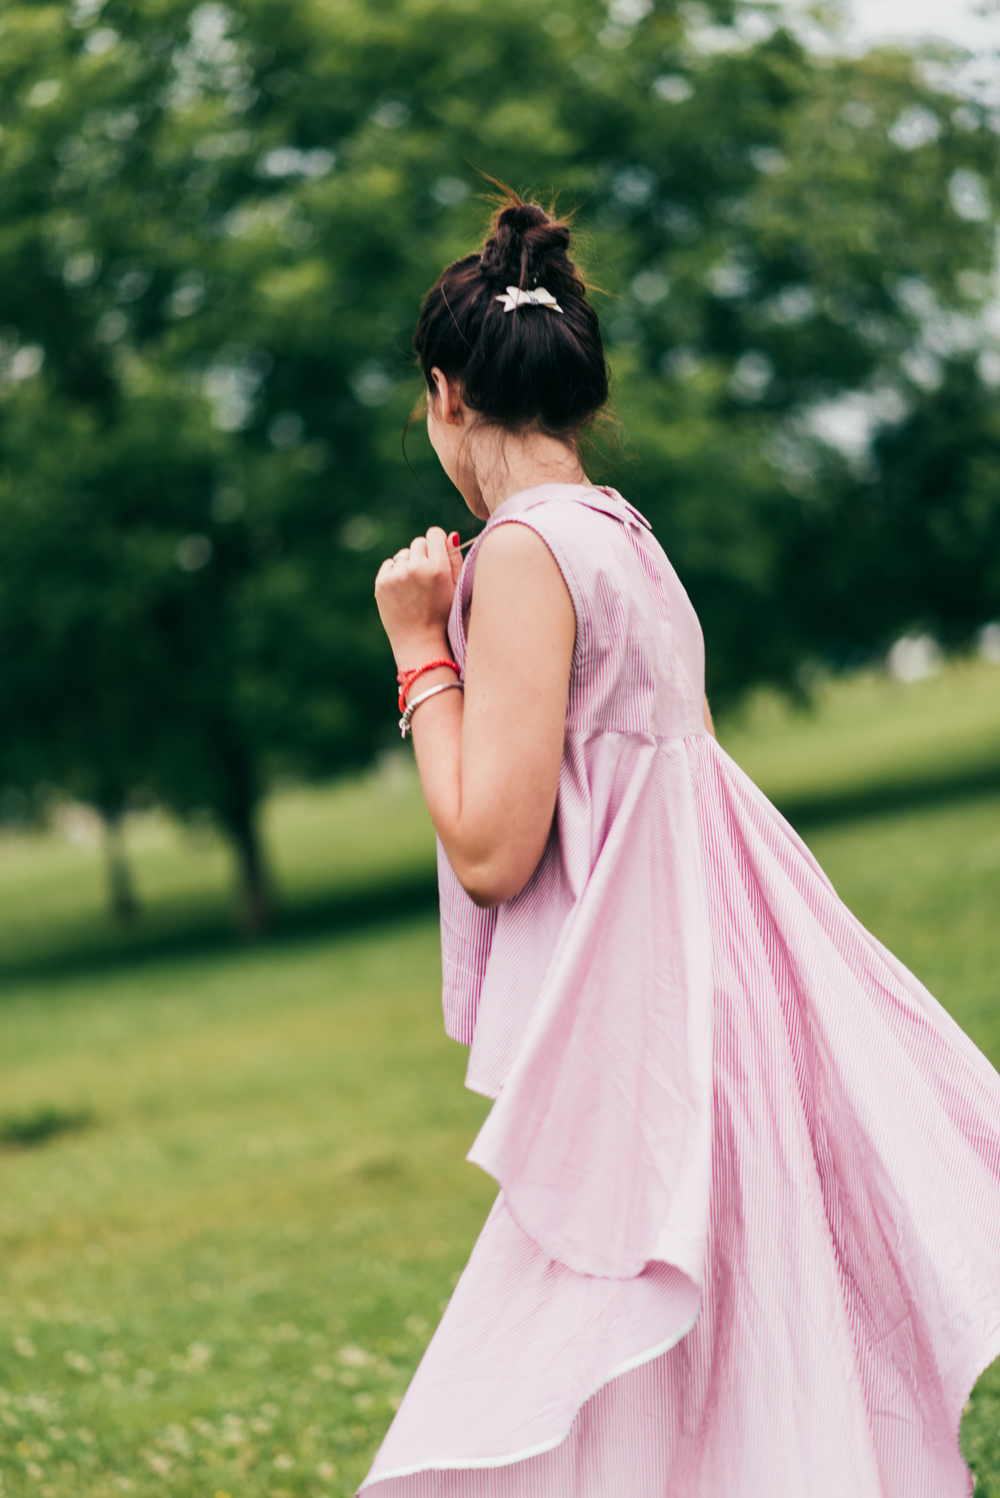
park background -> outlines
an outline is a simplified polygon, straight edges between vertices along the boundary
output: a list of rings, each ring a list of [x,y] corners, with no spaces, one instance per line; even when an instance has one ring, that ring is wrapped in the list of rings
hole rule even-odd
[[[0,30],[0,1493],[60,1498],[169,1494],[230,1498],[351,1493],[362,1475],[469,1252],[494,1188],[463,1161],[485,1105],[462,1089],[463,1053],[441,1034],[433,838],[395,721],[392,665],[371,599],[377,562],[429,523],[476,529],[438,473],[419,423],[400,437],[420,390],[408,344],[420,299],[442,265],[479,242],[495,177],[574,213],[578,247],[606,333],[619,424],[593,436],[591,466],[647,513],[700,611],[722,743],[794,821],[856,914],[916,971],[996,1063],[1000,1046],[1000,292],[997,280],[1000,78],[988,9],[949,40],[889,38],[834,7],[612,1],[258,0],[193,5],[174,0],[3,1]],[[1000,1495],[1000,1377],[981,1380],[962,1427],[979,1494]]]

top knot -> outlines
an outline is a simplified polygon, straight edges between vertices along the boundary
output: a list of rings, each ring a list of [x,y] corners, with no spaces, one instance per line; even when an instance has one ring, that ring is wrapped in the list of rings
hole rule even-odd
[[[582,295],[584,288],[568,255],[570,232],[566,224],[552,217],[538,205],[515,200],[498,211],[494,218],[491,234],[484,245],[480,262],[484,273],[505,283],[512,282],[522,289],[531,288],[551,276],[562,287]]]

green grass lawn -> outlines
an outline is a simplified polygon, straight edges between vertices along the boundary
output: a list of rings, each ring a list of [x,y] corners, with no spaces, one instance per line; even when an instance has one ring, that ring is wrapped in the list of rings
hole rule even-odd
[[[485,1217],[494,1188],[463,1159],[487,1105],[461,1087],[465,1054],[441,1033],[436,922],[428,903],[434,843],[413,781],[394,773],[327,790],[283,792],[267,810],[269,841],[287,916],[274,939],[252,949],[230,928],[228,859],[216,842],[146,816],[129,830],[144,914],[131,933],[115,933],[104,914],[100,851],[47,836],[0,841],[0,1131],[14,1141],[0,1151],[0,1493],[79,1498],[127,1493],[205,1498],[351,1493],[362,1475]],[[970,665],[904,690],[868,677],[830,687],[811,716],[761,698],[722,734],[732,753],[799,821],[842,895],[863,920],[923,978],[996,1063],[1000,1058],[1000,774],[1000,671]],[[980,1494],[1000,1498],[1000,1377],[981,1380],[963,1433]],[[71,1126],[30,1148],[16,1145],[46,1114]]]

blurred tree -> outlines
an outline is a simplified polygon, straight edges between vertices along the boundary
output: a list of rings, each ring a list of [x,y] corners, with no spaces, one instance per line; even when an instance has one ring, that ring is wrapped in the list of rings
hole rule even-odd
[[[926,555],[940,522],[917,492],[908,429],[925,436],[931,406],[940,436],[937,493],[947,495],[961,464],[948,395],[960,370],[986,434],[996,404],[976,313],[992,293],[996,136],[986,113],[929,84],[925,69],[903,54],[817,59],[761,9],[568,0],[557,7],[407,0],[187,5],[177,0],[75,0],[74,4],[7,3],[0,17],[0,642],[4,660],[0,773],[25,785],[44,777],[100,805],[112,826],[131,788],[145,784],[181,813],[209,807],[239,852],[246,924],[264,924],[270,903],[254,813],[274,773],[323,774],[364,762],[393,735],[392,667],[370,599],[375,559],[433,520],[462,527],[462,510],[415,431],[412,476],[402,464],[398,433],[417,390],[407,348],[419,298],[443,264],[476,241],[484,215],[474,167],[581,205],[577,222],[598,276],[628,445],[641,461],[616,481],[651,515],[705,622],[711,689],[725,699],[755,680],[789,681],[804,655],[849,639],[873,645],[926,611],[926,565],[903,568],[880,611],[851,596],[873,574],[846,537],[871,535],[876,490],[881,546],[908,527],[912,555]],[[992,449],[984,439],[976,492],[991,492]],[[967,612],[937,613],[955,637],[974,626]],[[982,581],[975,607],[993,612],[996,581]],[[821,439],[833,431],[853,452],[850,462]],[[838,635],[830,619],[845,607],[852,620]]]

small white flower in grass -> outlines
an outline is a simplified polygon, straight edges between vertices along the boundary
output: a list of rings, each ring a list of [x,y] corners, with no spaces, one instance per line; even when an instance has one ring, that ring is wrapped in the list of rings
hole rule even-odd
[[[69,1350],[64,1353],[65,1362],[73,1371],[81,1375],[87,1375],[94,1372],[94,1366],[90,1359],[78,1351]]]
[[[294,1467],[295,1463],[294,1459],[290,1454],[281,1452],[274,1457],[273,1464],[276,1469],[285,1471],[290,1470]]]
[[[334,1371],[329,1365],[323,1364],[314,1365],[313,1373],[316,1378],[322,1381],[331,1381],[334,1377]]]
[[[428,1324],[424,1318],[417,1314],[412,1314],[406,1318],[404,1324],[407,1330],[416,1336],[423,1336],[429,1329]]]
[[[374,1402],[374,1398],[372,1394],[363,1390],[354,1396],[354,1402],[357,1408],[364,1411],[372,1408]]]
[[[256,1434],[263,1435],[269,1434],[273,1428],[271,1422],[264,1418],[257,1416],[250,1420],[250,1427]]]
[[[371,1355],[361,1348],[354,1345],[348,1345],[340,1349],[337,1355],[339,1361],[347,1367],[358,1368],[367,1367],[372,1361]],[[426,1329],[426,1323],[422,1323],[424,1329]]]
[[[14,1344],[14,1349],[18,1356],[28,1359],[35,1358],[37,1350],[32,1340],[26,1336],[20,1336],[15,1339]]]
[[[337,1475],[337,1467],[332,1463],[324,1461],[317,1464],[316,1471],[318,1477],[324,1481],[333,1481]]]

